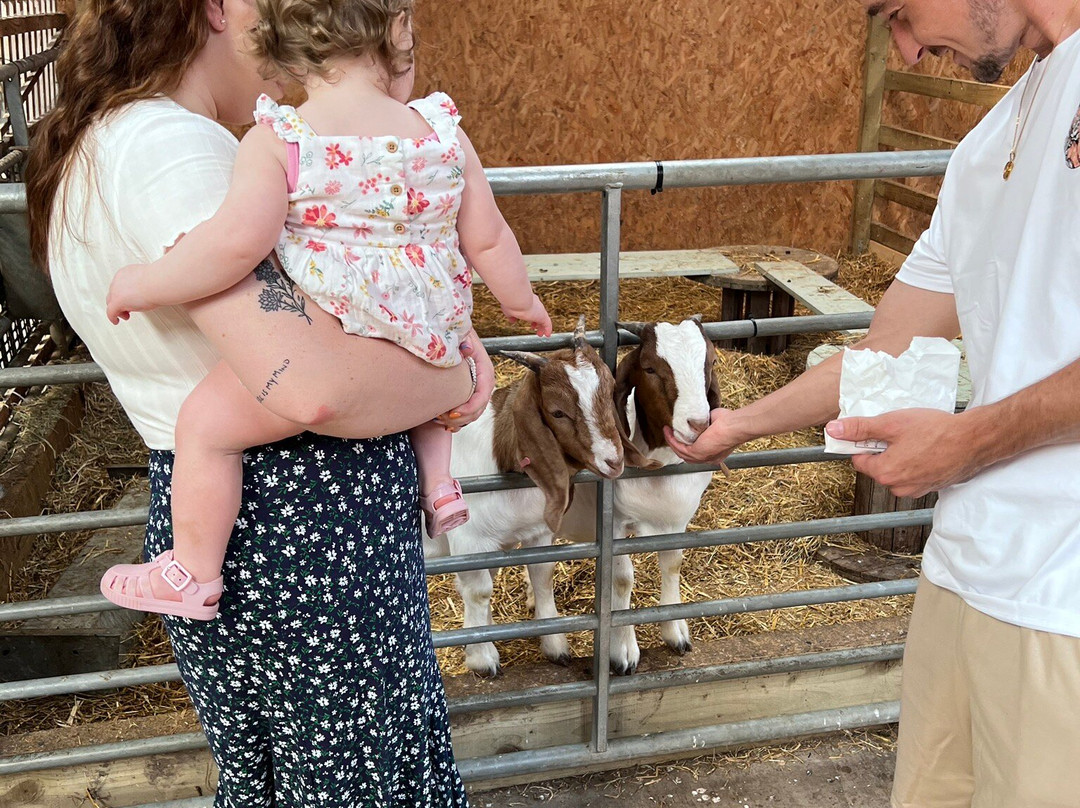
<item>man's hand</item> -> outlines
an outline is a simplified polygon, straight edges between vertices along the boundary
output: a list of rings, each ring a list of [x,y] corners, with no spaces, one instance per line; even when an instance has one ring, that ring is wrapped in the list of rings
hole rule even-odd
[[[737,446],[744,442],[748,438],[734,428],[734,420],[735,410],[715,409],[711,412],[710,425],[692,444],[687,444],[676,439],[670,427],[664,427],[665,440],[675,453],[685,461],[693,463],[718,463],[727,458]]]
[[[969,479],[987,465],[979,459],[978,441],[974,437],[964,416],[931,409],[905,409],[873,417],[854,417],[836,420],[825,426],[831,437],[850,441],[883,440],[889,447],[879,454],[856,455],[851,458],[854,468],[888,487],[895,496],[917,498],[926,494]]]
[[[470,398],[465,402],[451,411],[439,416],[434,420],[452,433],[477,419],[486,407],[494,390],[495,378],[493,365],[476,332],[472,330],[460,347],[463,356],[472,358],[476,368],[476,386]]]
[[[150,310],[157,307],[148,298],[141,282],[147,270],[146,265],[135,265],[124,266],[115,275],[110,285],[106,300],[106,314],[111,323],[115,325],[121,320],[128,320],[131,313]]]

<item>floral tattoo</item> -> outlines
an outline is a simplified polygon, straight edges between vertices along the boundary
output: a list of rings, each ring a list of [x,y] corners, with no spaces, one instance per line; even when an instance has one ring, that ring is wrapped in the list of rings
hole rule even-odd
[[[268,312],[279,311],[292,312],[305,319],[309,325],[313,320],[305,311],[306,302],[304,298],[296,293],[293,283],[275,268],[269,260],[264,260],[255,268],[254,272],[257,279],[265,283],[266,287],[259,294],[259,302],[261,309]]]

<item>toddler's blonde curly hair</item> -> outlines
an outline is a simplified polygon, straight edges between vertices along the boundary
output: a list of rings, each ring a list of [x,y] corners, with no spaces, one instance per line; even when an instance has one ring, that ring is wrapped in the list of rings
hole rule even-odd
[[[400,15],[404,24],[411,20],[415,0],[255,0],[259,18],[251,34],[255,55],[263,61],[263,75],[284,75],[302,81],[312,75],[331,81],[334,73],[326,61],[338,57],[358,57],[369,55],[379,61],[391,79],[405,74],[412,63],[415,44],[407,49],[398,48],[393,39],[395,21]]]

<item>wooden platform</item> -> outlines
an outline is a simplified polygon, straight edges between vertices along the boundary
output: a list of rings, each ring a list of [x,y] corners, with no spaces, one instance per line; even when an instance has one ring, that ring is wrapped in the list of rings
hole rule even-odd
[[[636,251],[621,252],[619,259],[619,277],[629,279],[675,277],[717,277],[737,275],[741,270],[719,247],[696,250]],[[528,254],[525,260],[531,282],[556,281],[590,281],[600,279],[600,253]],[[474,273],[474,282],[482,286],[483,280]]]

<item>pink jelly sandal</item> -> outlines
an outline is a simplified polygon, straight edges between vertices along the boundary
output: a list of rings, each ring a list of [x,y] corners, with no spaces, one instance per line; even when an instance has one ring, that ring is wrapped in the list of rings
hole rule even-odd
[[[426,517],[427,532],[429,536],[438,536],[467,522],[469,518],[469,511],[468,506],[463,497],[460,484],[456,479],[451,482],[438,486],[427,496],[420,496],[421,505]],[[449,496],[454,498],[436,508],[434,503]]]
[[[223,587],[222,577],[203,583],[197,582],[185,567],[173,559],[173,550],[161,553],[150,563],[116,565],[107,570],[101,581],[100,590],[107,599],[120,606],[136,610],[184,617],[206,621],[213,619],[219,613],[216,598],[220,597]],[[166,600],[153,597],[150,581],[151,572],[160,568],[162,579],[182,596],[179,601]]]

